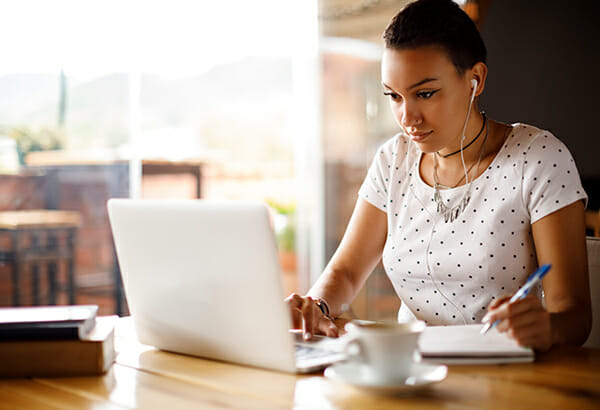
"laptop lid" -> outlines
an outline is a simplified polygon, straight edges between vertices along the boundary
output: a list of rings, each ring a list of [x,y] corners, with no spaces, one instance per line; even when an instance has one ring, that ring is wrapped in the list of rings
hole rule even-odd
[[[296,372],[293,337],[288,331],[292,324],[284,298],[277,255],[277,249],[267,207],[262,203],[231,201],[186,200],[152,200],[110,199],[108,203],[108,211],[126,295],[140,342],[170,351],[231,362],[290,372]]]

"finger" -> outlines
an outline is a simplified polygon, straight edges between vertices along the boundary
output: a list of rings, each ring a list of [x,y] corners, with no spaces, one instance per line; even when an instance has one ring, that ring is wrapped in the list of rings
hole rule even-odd
[[[345,332],[345,325],[352,319],[337,317],[339,318],[335,318],[334,322],[336,326],[338,329],[338,334],[344,334]]]
[[[549,315],[539,315],[543,316],[536,322],[523,327],[512,329],[509,331],[509,335],[520,345],[535,348],[539,350],[548,350],[552,344],[551,337]]]
[[[302,306],[302,297],[295,293],[293,293],[285,299],[290,311],[292,319],[292,327],[295,329],[300,329],[302,326],[302,318],[300,310]]]
[[[547,311],[539,303],[533,305],[532,309],[524,313],[509,319],[507,321],[510,327],[510,331],[514,336],[515,339],[521,342],[525,340],[536,338],[542,338],[544,342],[548,342],[550,339],[551,330],[550,317]]]
[[[299,309],[301,307],[302,303],[302,297],[296,293],[292,293],[287,297],[283,301],[291,308]]]
[[[310,308],[310,298],[294,293],[287,298],[286,297],[286,301],[290,307],[292,314],[292,323],[294,328],[303,330],[303,333],[305,333],[305,318],[307,309]]]
[[[543,310],[532,309],[516,314],[514,314],[502,320],[497,326],[499,331],[509,331],[515,335],[519,335],[523,330],[531,327],[535,327],[540,320],[543,320]]]
[[[505,304],[509,302],[511,296],[504,296],[497,299],[492,300],[488,306],[488,312],[484,315],[482,319],[482,323],[493,323],[497,320],[501,320],[496,314],[498,309]]]
[[[531,326],[535,326],[536,322],[544,319],[545,310],[537,297],[528,298],[513,302],[500,309],[497,313],[501,321],[498,325],[498,330],[502,332],[511,330],[509,331],[517,332],[525,327]]]
[[[541,305],[541,303],[537,297],[529,297],[509,303],[500,309],[505,309],[506,316],[513,327],[519,326],[519,323],[524,321],[528,323],[532,321],[528,317],[534,316],[535,312],[540,313],[544,311],[544,309]]]
[[[531,343],[535,344],[536,342],[546,338],[546,330],[544,324],[536,323],[525,327],[517,328],[512,331],[513,337],[516,341],[523,345],[526,345]]]
[[[530,295],[528,296],[511,303],[510,303],[516,311],[520,311],[529,310],[535,308],[542,308],[542,304],[540,299],[535,295]]]
[[[488,306],[488,309],[491,310],[496,309],[501,305],[509,301],[510,300],[510,296],[503,296],[503,297],[496,299],[492,300]]]
[[[302,305],[300,309],[303,322],[302,321],[303,338],[306,340],[310,340],[314,332],[314,310],[317,308],[312,299],[305,297],[302,300]]]
[[[482,318],[482,322],[487,323],[493,323],[498,320],[504,320],[527,312],[533,309],[537,306],[541,307],[541,303],[537,297],[533,296],[529,296],[529,297],[512,302],[506,301],[501,304],[497,307],[490,311]]]
[[[335,323],[331,319],[324,316],[323,315],[319,322],[319,330],[325,335],[331,337],[338,337],[339,335],[339,330]]]

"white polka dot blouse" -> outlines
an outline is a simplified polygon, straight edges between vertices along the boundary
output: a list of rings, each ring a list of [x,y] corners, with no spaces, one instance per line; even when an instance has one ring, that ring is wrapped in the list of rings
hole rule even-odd
[[[531,224],[557,210],[581,199],[587,200],[575,163],[567,147],[549,132],[525,124],[513,124],[513,128],[500,151],[487,169],[473,181],[471,199],[463,213],[453,222],[445,222],[443,217],[436,212],[436,204],[433,199],[434,190],[422,180],[416,167],[421,157],[421,151],[403,135],[399,134],[382,145],[377,152],[359,192],[360,196],[387,214],[388,235],[382,256],[383,266],[402,302],[398,317],[403,322],[417,317],[431,325],[479,323],[491,301],[495,298],[514,293],[537,266],[535,251],[531,231]],[[440,191],[443,199],[450,207],[460,202],[467,186]]]

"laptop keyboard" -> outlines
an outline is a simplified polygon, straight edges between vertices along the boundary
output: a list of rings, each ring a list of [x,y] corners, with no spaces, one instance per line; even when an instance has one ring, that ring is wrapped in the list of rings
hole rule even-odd
[[[318,335],[314,335],[312,340],[308,341],[303,341],[301,333],[296,333],[295,338],[296,342],[295,347],[296,362],[297,366],[300,371],[307,370],[316,370],[321,369],[331,364],[346,359],[345,354],[343,352],[343,346],[340,342],[340,339],[330,338]]]
[[[302,345],[296,345],[295,350],[297,360],[312,360],[327,357],[332,357],[332,351],[319,348]]]

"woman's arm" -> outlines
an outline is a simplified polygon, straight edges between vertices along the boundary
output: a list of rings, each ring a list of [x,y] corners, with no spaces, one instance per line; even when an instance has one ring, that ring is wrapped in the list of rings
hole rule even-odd
[[[387,232],[387,218],[385,213],[363,199],[359,198],[341,243],[320,277],[308,293],[309,296],[321,297],[329,303],[332,316],[337,316],[343,313],[345,306],[350,304],[357,294],[374,268],[381,258]]]
[[[545,351],[555,344],[569,344],[582,345],[588,337],[591,327],[591,307],[585,233],[584,208],[582,201],[578,201],[539,220],[531,226],[539,265],[550,263],[552,268],[542,281],[546,305],[545,309],[537,297],[529,297],[513,303],[508,303],[505,299],[494,305],[486,317],[489,321],[502,320],[498,327],[498,331],[506,331],[523,345],[529,346]]]
[[[584,206],[582,200],[577,202],[543,218],[532,225],[532,231],[539,264],[551,263],[553,267],[543,280],[546,308],[550,315],[551,325],[551,338],[552,344],[583,344],[588,337],[591,327],[591,306],[585,232],[585,221]]]
[[[295,327],[302,327],[305,334],[311,334],[318,330],[328,335],[337,335],[337,329],[333,329],[331,321],[324,316],[310,298],[323,298],[329,306],[331,316],[335,317],[343,313],[345,307],[349,305],[361,288],[381,257],[387,233],[387,218],[385,213],[363,199],[359,198],[341,243],[322,274],[305,297],[293,293],[286,299],[291,310]]]

